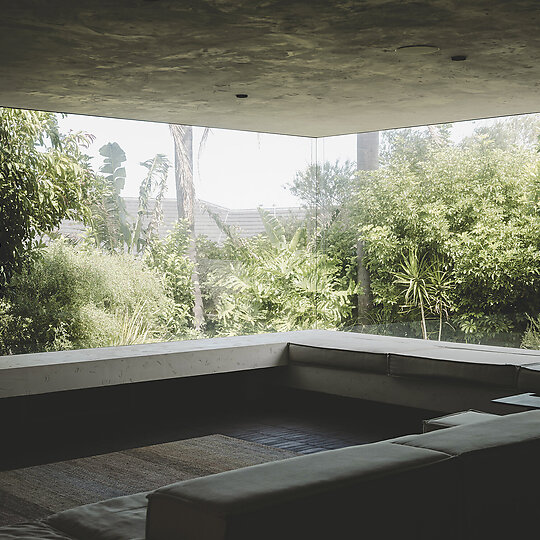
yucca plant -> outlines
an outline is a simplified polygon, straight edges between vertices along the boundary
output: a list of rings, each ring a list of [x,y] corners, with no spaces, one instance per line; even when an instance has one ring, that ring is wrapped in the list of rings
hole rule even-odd
[[[403,310],[420,309],[422,335],[424,339],[429,339],[426,324],[426,313],[430,312],[438,315],[439,321],[438,340],[440,341],[442,336],[443,316],[448,314],[451,304],[450,293],[454,286],[454,281],[449,271],[444,269],[444,263],[439,257],[430,262],[426,254],[419,258],[418,251],[415,247],[404,256],[400,271],[394,273],[394,282],[400,289],[404,299]]]
[[[419,258],[417,249],[413,249],[408,252],[401,264],[401,271],[394,273],[394,282],[402,291],[404,302],[401,309],[408,310],[416,308],[420,309],[422,335],[424,339],[428,339],[425,314],[426,306],[429,302],[429,294],[426,282],[426,273],[428,266],[425,255]]]

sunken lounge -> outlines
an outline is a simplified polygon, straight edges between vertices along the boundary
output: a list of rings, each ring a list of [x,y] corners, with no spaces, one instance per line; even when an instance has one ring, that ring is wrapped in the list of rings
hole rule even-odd
[[[23,515],[43,518],[2,527],[1,538],[175,539],[347,537],[359,526],[372,537],[387,538],[397,533],[416,538],[432,538],[434,529],[441,538],[485,538],[527,529],[532,525],[537,453],[540,446],[540,411],[496,401],[502,397],[540,391],[539,352],[325,331],[301,331],[287,333],[17,356],[2,367],[4,417],[13,420],[4,447],[12,466],[3,475],[4,520]],[[93,502],[113,487],[130,494]],[[46,508],[68,508],[45,517]],[[392,521],[384,518],[389,505],[394,508]],[[80,501],[92,503],[69,508],[80,494]],[[32,493],[23,492],[34,481]]]
[[[540,438],[540,411],[534,410],[534,392],[540,392],[540,352],[536,351],[311,330],[297,332],[10,356],[0,358],[0,416],[2,423],[0,489],[0,539],[101,540],[188,540],[392,538],[504,539],[536,536]],[[235,2],[230,0],[78,2],[4,2],[0,35],[0,106],[294,135],[312,138],[539,111],[540,99],[540,14],[537,0],[406,1],[295,1]],[[519,404],[513,396],[527,395],[530,400]]]

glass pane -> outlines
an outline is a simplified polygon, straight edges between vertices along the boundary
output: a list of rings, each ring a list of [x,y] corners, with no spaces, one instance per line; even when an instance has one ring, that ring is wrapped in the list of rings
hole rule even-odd
[[[362,134],[319,140],[319,185],[321,253],[337,259],[343,279],[342,292],[357,286],[356,294],[349,297],[341,328],[353,331],[427,339],[489,344],[540,349],[540,275],[539,152],[540,114]],[[357,162],[358,174],[352,175],[347,160]]]
[[[314,139],[78,116],[0,109],[3,155],[0,322],[0,353],[11,354],[314,328],[335,329],[441,340],[540,348],[539,142],[539,114],[373,133]]]
[[[25,181],[10,176],[2,186],[4,211],[14,226],[7,232],[20,242],[12,257],[1,261],[7,273],[0,300],[0,353],[7,354],[85,348],[312,328],[316,326],[317,272],[314,256],[314,226],[307,221],[308,210],[291,187],[296,173],[310,168],[316,148],[312,139],[81,116],[0,109],[10,148],[9,160],[29,173]],[[34,208],[26,217],[23,205],[26,195]],[[20,188],[23,199],[10,191],[10,182]]]

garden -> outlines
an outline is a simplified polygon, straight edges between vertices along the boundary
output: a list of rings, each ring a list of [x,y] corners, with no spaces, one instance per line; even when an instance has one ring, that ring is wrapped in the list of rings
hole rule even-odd
[[[100,147],[101,165],[94,168],[88,155],[92,134],[60,132],[57,114],[0,107],[0,355],[14,354],[317,328],[347,330],[439,340],[483,343],[540,349],[540,114],[505,118],[479,128],[458,142],[451,136],[452,125],[381,132],[378,169],[359,170],[353,161],[317,162],[296,173],[286,187],[303,204],[304,217],[281,220],[260,207],[258,211],[265,233],[247,237],[216,216],[212,216],[224,237],[220,243],[195,233],[192,134],[189,126],[170,126],[176,151],[173,165],[164,154],[141,156],[145,174],[140,180],[137,214],[129,215],[122,194],[126,181],[125,154],[118,141]],[[174,166],[179,219],[165,235],[157,233],[162,223],[167,173]],[[84,223],[84,231],[78,238],[63,236],[58,229],[65,219]]]

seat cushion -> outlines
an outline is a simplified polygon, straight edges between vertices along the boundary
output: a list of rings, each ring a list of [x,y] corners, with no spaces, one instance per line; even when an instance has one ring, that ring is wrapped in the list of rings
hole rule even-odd
[[[45,519],[44,523],[78,540],[144,540],[147,503],[147,492],[115,498],[91,504],[81,506],[55,514]]]
[[[405,501],[414,493],[418,494],[415,505],[424,503],[429,508],[433,486],[442,479],[433,468],[451,460],[446,454],[425,449],[400,447],[390,443],[383,442],[323,452],[255,466],[174,484],[150,493],[147,520],[147,540],[162,540],[174,538],[202,540],[264,538],[321,538],[338,537],[353,523],[361,526],[362,532],[369,535],[384,527],[389,505],[393,508],[394,522],[387,525],[393,527],[404,520],[413,519],[415,530],[420,531],[428,522],[421,513],[411,511]],[[447,482],[448,489],[441,500],[452,492]]]
[[[446,452],[455,456],[455,478],[459,486],[460,516],[463,532],[457,537],[466,539],[491,538],[517,538],[526,537],[537,528],[537,495],[540,482],[540,468],[537,463],[540,452],[540,411],[530,411],[495,418],[471,425],[467,425],[436,431],[422,435],[402,437],[394,440],[394,444],[404,445]]]
[[[289,344],[289,362],[299,364],[315,365],[324,367],[385,374],[387,373],[387,353],[373,352],[358,350],[348,350],[342,349]]]
[[[405,377],[445,379],[471,383],[512,388],[516,388],[518,363],[525,362],[527,358],[521,358],[517,355],[507,355],[491,351],[469,350],[461,348],[440,347],[424,348],[414,352],[409,351],[405,354],[390,353],[388,360],[389,375]]]
[[[499,416],[474,424],[458,426],[450,430],[441,430],[419,435],[410,435],[390,440],[394,444],[398,444],[433,450],[456,456],[495,449],[501,452],[505,449],[515,448],[529,444],[540,447],[540,409],[506,416]]]
[[[45,523],[38,521],[0,527],[0,540],[76,540],[74,537],[67,535]]]
[[[433,418],[428,420],[424,420],[423,425],[423,429],[424,433],[437,430],[465,425],[474,424],[495,418],[497,418],[497,415],[476,411],[470,410],[455,413],[436,418]]]

